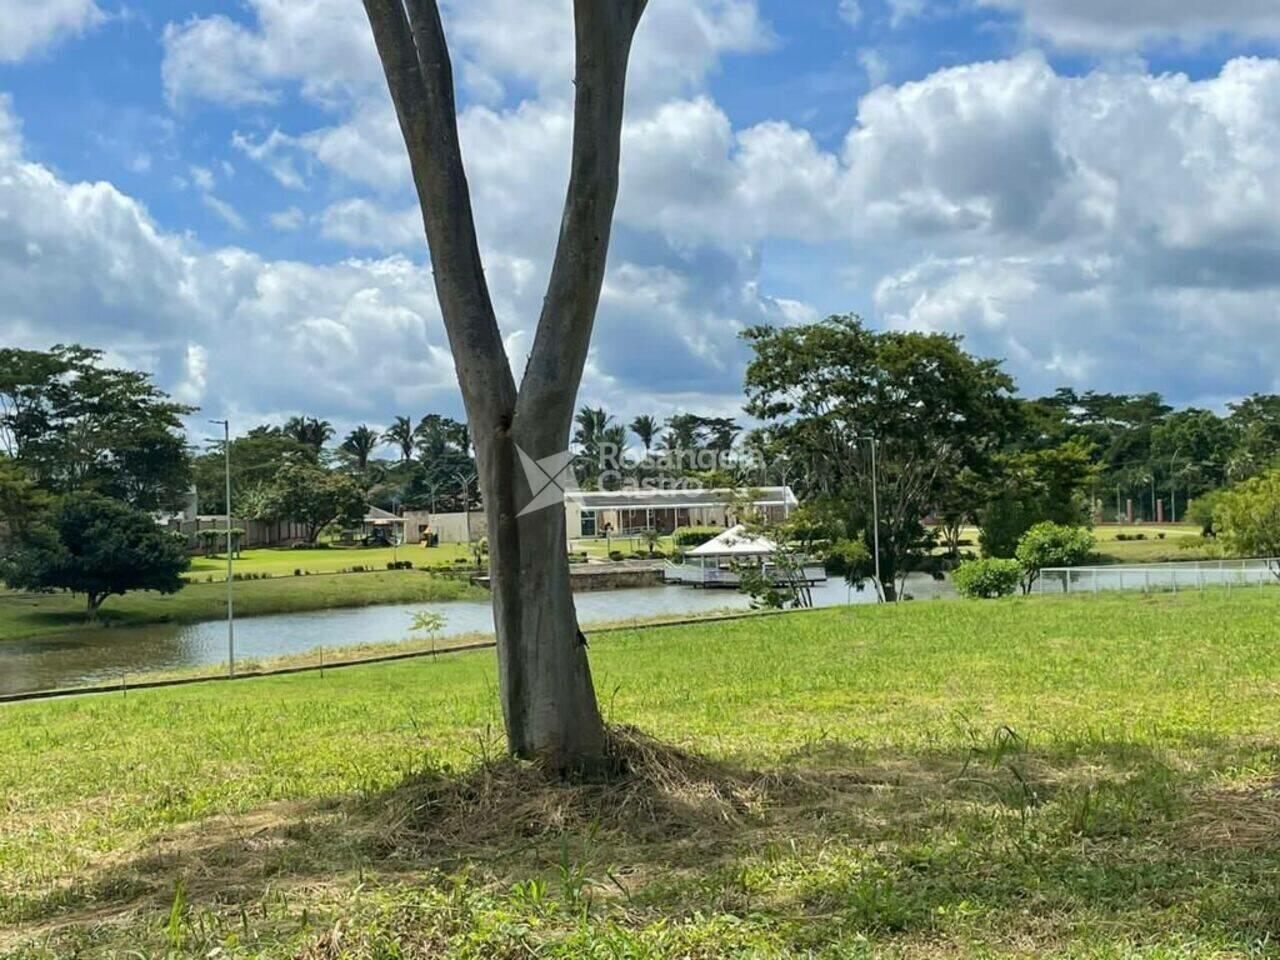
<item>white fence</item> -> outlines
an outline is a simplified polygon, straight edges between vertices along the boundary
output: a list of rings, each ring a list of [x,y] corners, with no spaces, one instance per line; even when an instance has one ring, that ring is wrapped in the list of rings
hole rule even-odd
[[[1280,586],[1280,558],[1266,559],[1195,561],[1116,566],[1100,566],[1042,569],[1033,591],[1041,594],[1115,591],[1174,592],[1218,587],[1227,589]]]

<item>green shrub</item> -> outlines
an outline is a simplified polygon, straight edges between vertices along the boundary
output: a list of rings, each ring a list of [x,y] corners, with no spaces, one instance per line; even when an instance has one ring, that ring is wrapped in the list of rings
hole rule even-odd
[[[1215,522],[1216,515],[1223,497],[1227,491],[1221,490],[1214,490],[1192,500],[1186,510],[1184,519],[1201,527],[1201,535],[1207,538],[1216,536]]]
[[[676,530],[673,536],[673,542],[676,548],[693,548],[706,543],[723,533],[723,529],[711,527],[687,527]]]
[[[608,555],[610,560],[616,562],[621,561],[625,558],[625,554],[619,550],[612,550]]]
[[[1018,588],[1022,578],[1022,567],[1018,560],[994,558],[964,561],[957,566],[953,574],[953,582],[961,596],[972,599],[991,599],[1012,595]]]
[[[1050,522],[1042,522],[1031,527],[1018,542],[1015,558],[1022,568],[1022,586],[1024,594],[1029,592],[1042,568],[1079,566],[1087,560],[1094,548],[1095,540],[1092,532],[1084,527],[1069,526]]]

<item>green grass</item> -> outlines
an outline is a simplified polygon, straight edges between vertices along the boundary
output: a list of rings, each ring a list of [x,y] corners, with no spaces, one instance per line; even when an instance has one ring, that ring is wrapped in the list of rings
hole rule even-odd
[[[689,627],[625,631],[592,640],[593,671],[610,721],[645,730],[623,737],[635,774],[608,784],[554,784],[501,757],[492,654],[18,706],[0,710],[0,953],[26,958],[124,956],[320,958],[539,957],[1218,957],[1275,956],[1280,919],[1280,747],[1280,589],[1246,593],[1025,599],[844,609]]]
[[[485,589],[471,586],[465,579],[438,576],[418,571],[383,571],[369,573],[297,577],[237,582],[234,587],[236,612],[239,617],[380,604],[445,601],[488,598]],[[222,583],[191,583],[176,594],[165,596],[148,591],[109,598],[98,613],[102,626],[125,626],[167,622],[188,623],[225,617],[226,585]],[[68,631],[85,626],[84,598],[64,593],[46,595],[0,591],[0,642]]]
[[[298,569],[311,573],[335,573],[358,566],[383,570],[393,560],[409,560],[417,566],[464,566],[455,561],[474,562],[470,551],[463,544],[443,544],[437,547],[425,548],[419,545],[408,545],[397,547],[334,547],[309,549],[265,548],[246,550],[234,561],[235,573],[291,576]],[[188,577],[193,580],[226,579],[226,556],[204,557],[193,557]]]

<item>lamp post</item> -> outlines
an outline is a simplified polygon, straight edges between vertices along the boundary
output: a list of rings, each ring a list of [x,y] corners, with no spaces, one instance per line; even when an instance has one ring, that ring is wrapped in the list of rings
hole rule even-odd
[[[230,452],[229,419],[218,420],[214,419],[209,422],[224,426],[225,511],[226,516],[227,600],[228,664],[230,677],[235,678],[234,618],[233,595],[233,551],[232,528]]]
[[[475,474],[466,474],[459,472],[457,476],[462,488],[465,526],[468,546],[470,546],[472,540],[472,536],[470,516],[469,495],[470,484],[477,478]]]
[[[872,486],[873,510],[873,540],[875,577],[878,595],[882,603],[885,598],[881,575],[879,525],[877,455],[878,440],[873,436],[855,437],[856,441],[870,441],[871,450]]]

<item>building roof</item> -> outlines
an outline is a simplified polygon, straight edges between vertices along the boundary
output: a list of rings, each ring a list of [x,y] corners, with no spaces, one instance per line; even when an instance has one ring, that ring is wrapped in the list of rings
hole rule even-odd
[[[369,524],[379,524],[398,523],[403,522],[403,519],[390,512],[369,504],[363,518],[363,522]]]
[[[721,506],[745,497],[755,506],[795,506],[799,503],[789,487],[761,487],[763,488],[721,489],[649,489],[606,491],[567,491],[565,495],[567,503],[575,503],[585,510],[615,509],[688,508]]]
[[[746,533],[744,525],[737,525],[709,541],[687,552],[688,557],[737,557],[770,555],[777,551],[777,545],[767,538]]]

